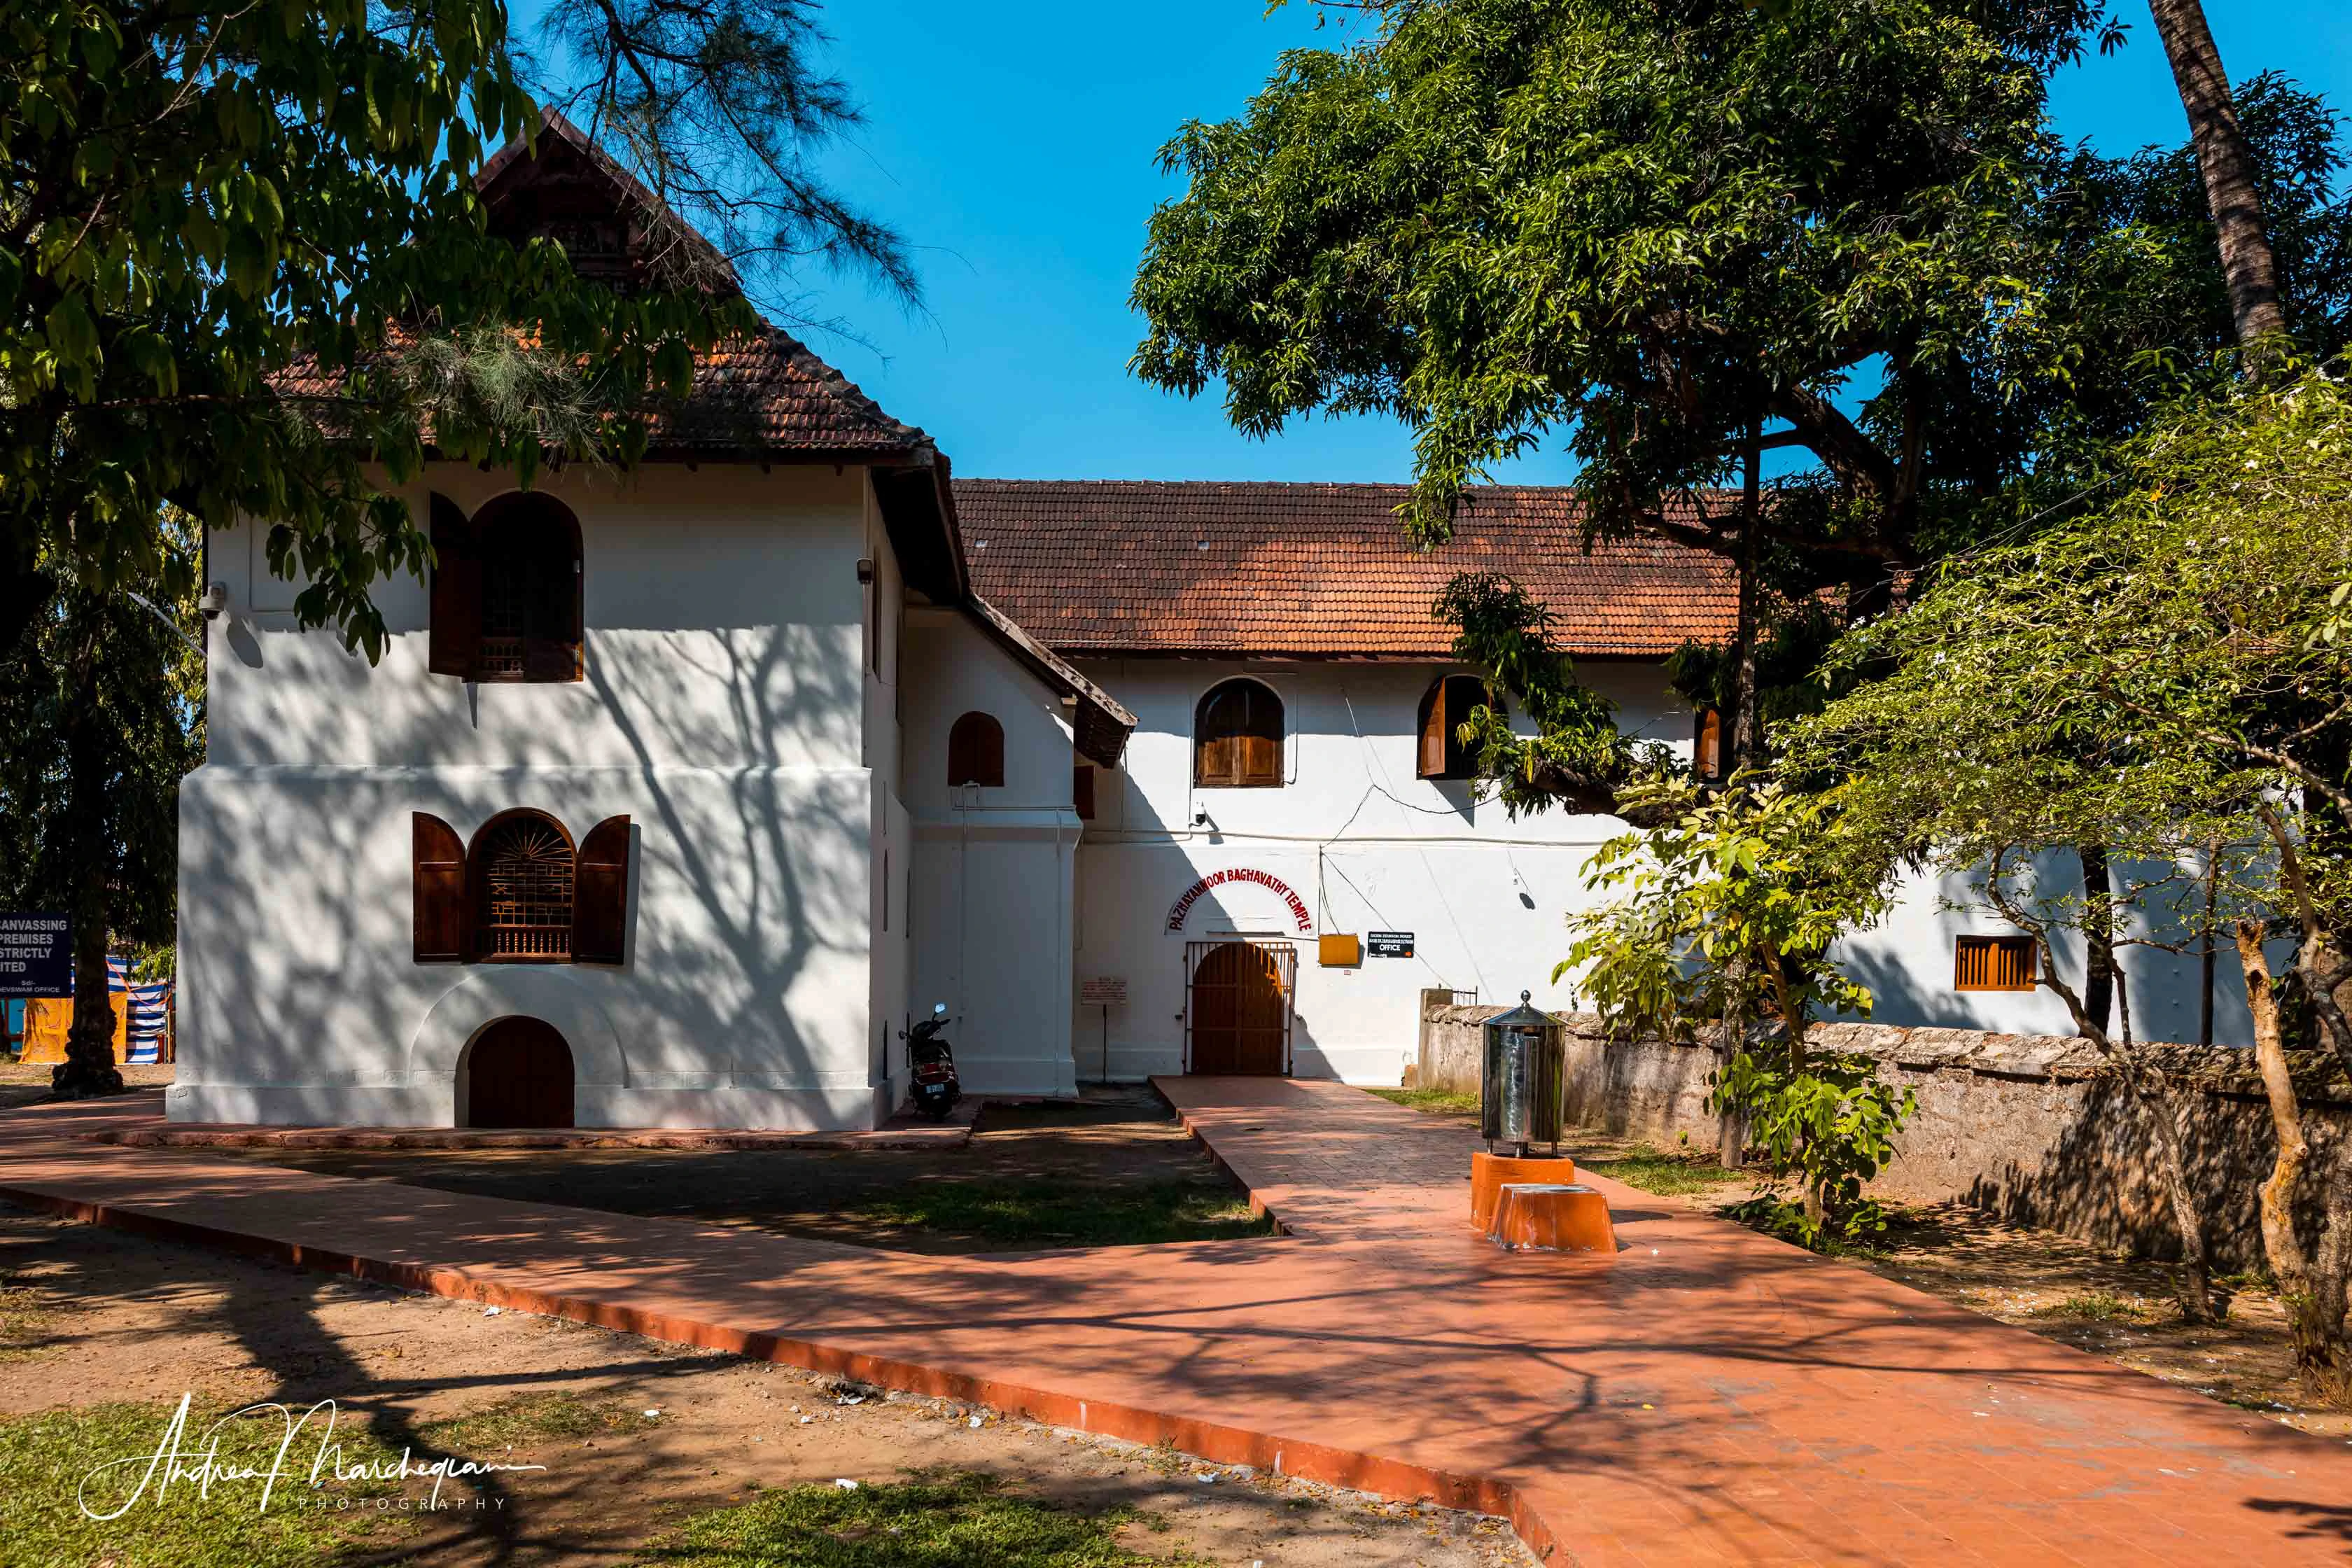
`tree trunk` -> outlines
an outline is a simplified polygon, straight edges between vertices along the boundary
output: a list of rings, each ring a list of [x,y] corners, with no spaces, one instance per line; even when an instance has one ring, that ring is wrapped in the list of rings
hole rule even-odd
[[[105,800],[108,779],[98,704],[98,674],[103,609],[77,593],[75,608],[88,619],[77,637],[63,728],[69,782],[63,834],[68,845],[75,973],[74,1005],[64,1061],[52,1073],[52,1093],[59,1099],[80,1099],[121,1092],[126,1089],[114,1060],[114,1017],[110,999],[107,959],[112,864]]]
[[[2259,1191],[2259,1216],[2264,1247],[2289,1323],[2297,1370],[2308,1394],[2336,1404],[2352,1396],[2352,1347],[2345,1343],[2342,1281],[2324,1289],[2295,1226],[2294,1210],[2311,1153],[2281,1030],[2278,1005],[2258,922],[2240,920],[2233,931],[2245,981],[2258,1061],[2277,1140],[2273,1173]],[[2343,1246],[2331,1223],[2328,1253],[2340,1255]]]
[[[2220,1318],[2213,1305],[2210,1263],[2203,1232],[2201,1215],[2189,1176],[2181,1135],[2170,1089],[2136,1071],[2131,1074],[2131,1088],[2152,1119],[2160,1163],[2160,1182],[2166,1193],[2182,1254],[2180,1272],[2176,1280],[2176,1293],[2186,1321],[2209,1325]]]
[[[1763,744],[1757,685],[1757,643],[1759,633],[1758,565],[1760,540],[1760,451],[1758,422],[1750,422],[1745,458],[1738,601],[1737,651],[1734,710],[1729,744],[1732,773],[1760,762]]]
[[[2112,880],[2106,847],[2102,844],[2086,844],[2079,847],[2084,885],[2086,954],[2083,1001],[2084,1012],[2105,1026],[2112,1015],[2116,964],[2112,916]]]
[[[2338,1399],[2352,1384],[2352,1348],[2343,1342],[2343,1289],[2333,1289],[2333,1311],[2327,1311],[2301,1236],[2295,1233],[2295,1198],[2303,1190],[2303,1172],[2312,1157],[2312,1145],[2303,1133],[2303,1106],[2295,1096],[2295,1078],[2286,1063],[2286,1043],[2279,1033],[2279,994],[2271,987],[2270,961],[2263,952],[2263,925],[2243,919],[2237,922],[2237,962],[2246,973],[2246,1009],[2253,1017],[2253,1060],[2263,1071],[2263,1091],[2270,1100],[2270,1125],[2280,1142],[2261,1195],[2263,1253],[2270,1258],[2270,1274],[2279,1281],[2279,1305],[2286,1308],[2286,1327],[2295,1345],[2295,1370],[2314,1399]]]
[[[2217,237],[2238,342],[2248,351],[2247,374],[2257,380],[2286,329],[2274,257],[2264,228],[2252,154],[2236,114],[2226,76],[2200,0],[2150,0],[2151,15],[2165,46],[2187,117]]]

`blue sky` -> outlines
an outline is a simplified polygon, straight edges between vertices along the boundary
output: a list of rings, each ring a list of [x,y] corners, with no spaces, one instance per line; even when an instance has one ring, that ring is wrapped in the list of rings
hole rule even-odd
[[[928,312],[916,318],[854,284],[813,279],[807,315],[854,321],[867,344],[817,338],[812,344],[897,416],[929,429],[967,476],[1391,480],[1409,476],[1410,438],[1389,421],[1311,419],[1268,441],[1251,440],[1227,426],[1213,395],[1190,402],[1140,385],[1123,368],[1141,330],[1125,304],[1150,210],[1181,190],[1157,172],[1153,153],[1184,119],[1230,116],[1267,77],[1280,50],[1342,37],[1300,3],[1266,15],[1263,0],[1194,0],[1174,6],[1051,3],[989,7],[932,0],[835,0],[824,12],[833,64],[866,104],[870,124],[827,162],[843,191],[899,228],[917,247]],[[2123,0],[2131,39],[2121,52],[2064,71],[2053,88],[2059,129],[2114,153],[2186,136],[2181,110],[2143,4]],[[2352,110],[2352,8],[2340,0],[2208,0],[2208,10],[2232,80],[2274,67]],[[1573,467],[1556,451],[1524,458],[1497,478],[1565,483]]]

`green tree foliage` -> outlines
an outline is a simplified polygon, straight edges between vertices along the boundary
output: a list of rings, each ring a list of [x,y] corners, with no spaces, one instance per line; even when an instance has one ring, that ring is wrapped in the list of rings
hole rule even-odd
[[[2114,444],[2129,438],[2187,394],[2219,395],[2235,370],[2236,329],[2207,196],[2193,148],[2186,143],[2110,159],[2085,146],[2048,150],[2032,221],[2036,250],[2042,256],[2053,321],[2065,324],[2067,374],[1972,410],[1989,429],[2017,426],[1997,443],[2031,447],[2036,460],[2018,500],[2037,510],[2099,475]],[[2239,121],[2251,150],[2284,312],[2299,354],[2322,363],[2352,346],[2352,191],[2335,188],[2345,163],[2342,122],[2326,101],[2274,72],[2248,80],[2236,96]]]
[[[1631,742],[1615,727],[1613,704],[1577,681],[1572,659],[1556,645],[1551,615],[1514,583],[1492,574],[1465,574],[1454,579],[1433,608],[1436,617],[1459,628],[1454,651],[1460,659],[1487,672],[1492,682],[1505,689],[1538,730],[1531,737],[1514,732],[1504,711],[1486,704],[1474,709],[1459,728],[1458,739],[1475,750],[1479,775],[1494,782],[1510,816],[1569,801],[1575,808],[1602,813],[1620,809],[1619,785],[1640,772],[1664,769],[1670,760],[1664,746]]]
[[[1630,805],[1658,825],[1607,842],[1588,865],[1588,885],[1614,896],[1569,919],[1574,945],[1553,978],[1573,973],[1612,1034],[1715,1038],[1724,1060],[1710,1080],[1710,1109],[1735,1119],[1777,1180],[1793,1179],[1798,1203],[1771,1199],[1766,1218],[1809,1246],[1857,1237],[1885,1223],[1862,1186],[1893,1157],[1895,1136],[1916,1106],[1912,1095],[1880,1080],[1874,1061],[1811,1048],[1806,1033],[1825,1013],[1867,1016],[1873,999],[1832,956],[1832,943],[1884,910],[1884,884],[1822,848],[1838,832],[1834,799],[1746,779],[1734,790],[1706,792],[1658,779],[1631,791]]]
[[[1162,153],[1189,190],[1155,215],[1133,298],[1150,323],[1134,366],[1150,382],[1192,395],[1221,385],[1229,418],[1256,433],[1310,411],[1389,413],[1415,431],[1417,487],[1404,521],[1413,538],[1441,539],[1481,467],[1548,439],[1578,456],[1595,533],[1651,532],[1739,560],[1757,588],[1759,708],[1782,717],[1819,704],[1802,663],[1824,645],[1817,592],[1844,588],[1850,612],[1883,608],[1899,574],[1990,536],[2031,527],[2101,479],[2105,452],[2184,390],[2225,377],[2235,331],[2206,195],[2191,148],[2113,159],[2060,144],[2047,129],[2042,85],[2053,66],[2117,35],[2097,5],[1684,1],[1630,9],[1590,0],[1412,0],[1375,6],[1372,36],[1349,48],[1295,52],[1241,117],[1185,126]],[[2324,104],[2277,78],[2257,78],[2239,95],[2294,328],[2313,357],[2343,344],[2352,263],[2352,204],[2332,193],[2339,129]],[[1576,809],[1606,809],[1617,774],[1556,765],[1607,750],[1605,736],[1568,734],[1489,751],[1507,799],[1538,807],[1547,778]],[[1538,637],[1525,597],[1474,588],[1443,605],[1466,658]],[[1773,484],[1753,524],[1727,493],[1752,436],[1814,459]],[[1742,649],[1687,651],[1677,686],[1691,701],[1734,706]],[[1595,704],[1551,703],[1576,724]]]
[[[178,511],[206,528],[260,527],[271,571],[303,583],[293,605],[303,626],[332,626],[372,659],[384,644],[371,587],[391,573],[422,571],[431,547],[399,492],[427,453],[513,469],[526,485],[550,458],[637,457],[647,410],[688,384],[694,351],[756,321],[746,285],[773,300],[808,260],[866,267],[910,300],[914,282],[898,238],[831,196],[800,160],[803,150],[856,118],[839,84],[817,72],[806,0],[711,6],[672,0],[595,0],[551,7],[546,21],[564,74],[553,84],[655,193],[631,222],[649,237],[645,275],[625,294],[580,278],[552,240],[516,246],[490,234],[473,179],[492,149],[540,125],[504,7],[494,0],[173,7],[135,0],[54,0],[0,11],[0,659],[15,657],[47,608],[132,588],[175,602],[194,592],[192,552],[167,549],[163,519]],[[96,1060],[104,1016],[77,1006],[75,1061]],[[77,951],[103,949],[107,912],[87,902],[78,915]],[[140,651],[93,647],[83,665],[138,668]],[[72,621],[107,637],[119,619],[110,602]],[[696,237],[662,198],[714,225],[721,247]],[[64,731],[10,738],[36,750],[66,746]],[[75,797],[65,819],[88,825],[102,805]]]
[[[166,589],[161,571],[110,594],[64,582],[37,610],[16,657],[0,667],[0,909],[65,911],[74,919],[77,1024],[86,1013],[107,1027],[76,1031],[68,1047],[84,1058],[59,1070],[100,1087],[119,1087],[111,1062],[111,1019],[105,960],[110,947],[132,946],[167,952],[175,937],[177,783],[203,759],[204,667],[193,593]],[[176,513],[163,531],[166,551],[194,552],[194,528]]]
[[[1847,830],[1840,846],[1888,874],[1910,857],[1980,872],[1983,898],[2041,942],[2043,984],[2068,1000],[2084,1034],[2115,1050],[2102,1020],[2084,1015],[2047,934],[2067,921],[2109,921],[2118,912],[2048,892],[2021,860],[2090,841],[2142,868],[2118,895],[2139,941],[2181,944],[2167,929],[2211,921],[2235,950],[2255,1011],[2256,1056],[2269,1090],[2281,1160],[2263,1194],[2265,1241],[2290,1310],[2305,1374],[2323,1396],[2352,1403],[2352,1342],[2346,1322],[2347,1269],[2352,1269],[2352,1149],[2322,1159],[2302,1129],[2301,1088],[2285,1052],[2297,1037],[2352,1075],[2352,1035],[2342,1005],[2352,945],[2352,392],[2330,374],[2310,372],[2182,410],[2126,446],[2109,501],[2027,541],[1957,559],[1911,610],[1853,635],[1838,657],[1883,666],[1882,675],[1783,733],[1790,766],[1842,780]],[[2167,1156],[2185,1247],[2193,1194],[2175,1148]],[[2327,1215],[2315,1241],[2299,1232],[2292,1215],[2305,1202]],[[2292,942],[2287,975],[2273,976],[2267,943]],[[2147,1073],[2126,1050],[2116,1066],[2145,1096]],[[2166,1114],[2155,1130],[2177,1143],[2177,1124]]]
[[[864,263],[911,289],[896,238],[827,197],[790,153],[849,115],[837,86],[812,72],[805,5],[684,6],[664,0],[617,0],[550,14],[566,63],[622,153],[669,194],[731,211],[736,250],[721,258],[677,237],[652,288],[625,300],[576,279],[558,245],[509,246],[488,235],[471,179],[488,152],[537,122],[496,0],[176,7],[124,0],[12,5],[0,18],[0,647],[11,647],[47,590],[34,576],[40,557],[92,588],[187,570],[159,547],[157,520],[167,503],[217,529],[246,520],[266,530],[271,569],[306,580],[295,605],[305,625],[334,625],[373,658],[383,635],[368,590],[387,573],[419,570],[429,546],[399,500],[374,482],[413,475],[429,434],[440,452],[531,472],[547,457],[594,448],[633,456],[633,408],[688,375],[690,348],[751,321],[732,286],[747,261],[824,258]],[[522,343],[556,370],[519,372]],[[404,350],[437,339],[438,357],[418,365]]]
[[[1739,524],[1717,498],[1754,422],[1769,417],[1818,462],[1820,484],[1776,510],[1769,531],[1805,548],[1830,583],[1913,556],[1923,514],[1936,504],[1939,432],[1909,414],[1937,380],[1972,364],[2039,365],[2039,310],[2016,233],[2041,142],[2043,68],[2074,48],[2095,9],[2088,5],[1702,0],[1631,8],[1593,0],[1432,0],[1386,8],[1375,38],[1343,51],[1297,51],[1238,120],[1187,125],[1162,153],[1190,189],[1154,216],[1133,299],[1150,324],[1134,365],[1150,382],[1192,395],[1221,380],[1233,422],[1263,432],[1309,410],[1391,413],[1416,431],[1416,489],[1406,519],[1417,539],[1444,538],[1465,480],[1555,431],[1581,460],[1597,530],[1643,528],[1729,552]],[[1884,385],[1860,421],[1832,401],[1865,364],[1880,369]]]

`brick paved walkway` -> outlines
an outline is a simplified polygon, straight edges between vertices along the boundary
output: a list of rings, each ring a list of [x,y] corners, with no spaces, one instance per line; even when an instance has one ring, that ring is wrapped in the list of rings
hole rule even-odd
[[[158,1103],[37,1108],[0,1116],[0,1194],[113,1223],[286,1256],[416,1286],[857,1375],[1292,1474],[1506,1513],[1549,1563],[2340,1563],[2352,1557],[2352,1447],[2303,1436],[1878,1279],[1606,1183],[1624,1249],[1614,1258],[1498,1254],[1466,1230],[1465,1135],[1334,1084],[1177,1079],[1161,1086],[1199,1133],[1295,1234],[1285,1238],[959,1259],[920,1259],[647,1218],[467,1196],[221,1160],[188,1151],[97,1145],[72,1135],[152,1121]]]

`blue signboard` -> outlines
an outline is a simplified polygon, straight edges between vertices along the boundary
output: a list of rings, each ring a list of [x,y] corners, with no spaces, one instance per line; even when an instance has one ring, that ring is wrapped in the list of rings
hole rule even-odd
[[[69,918],[61,914],[0,914],[0,998],[63,997],[72,993],[71,928]]]

